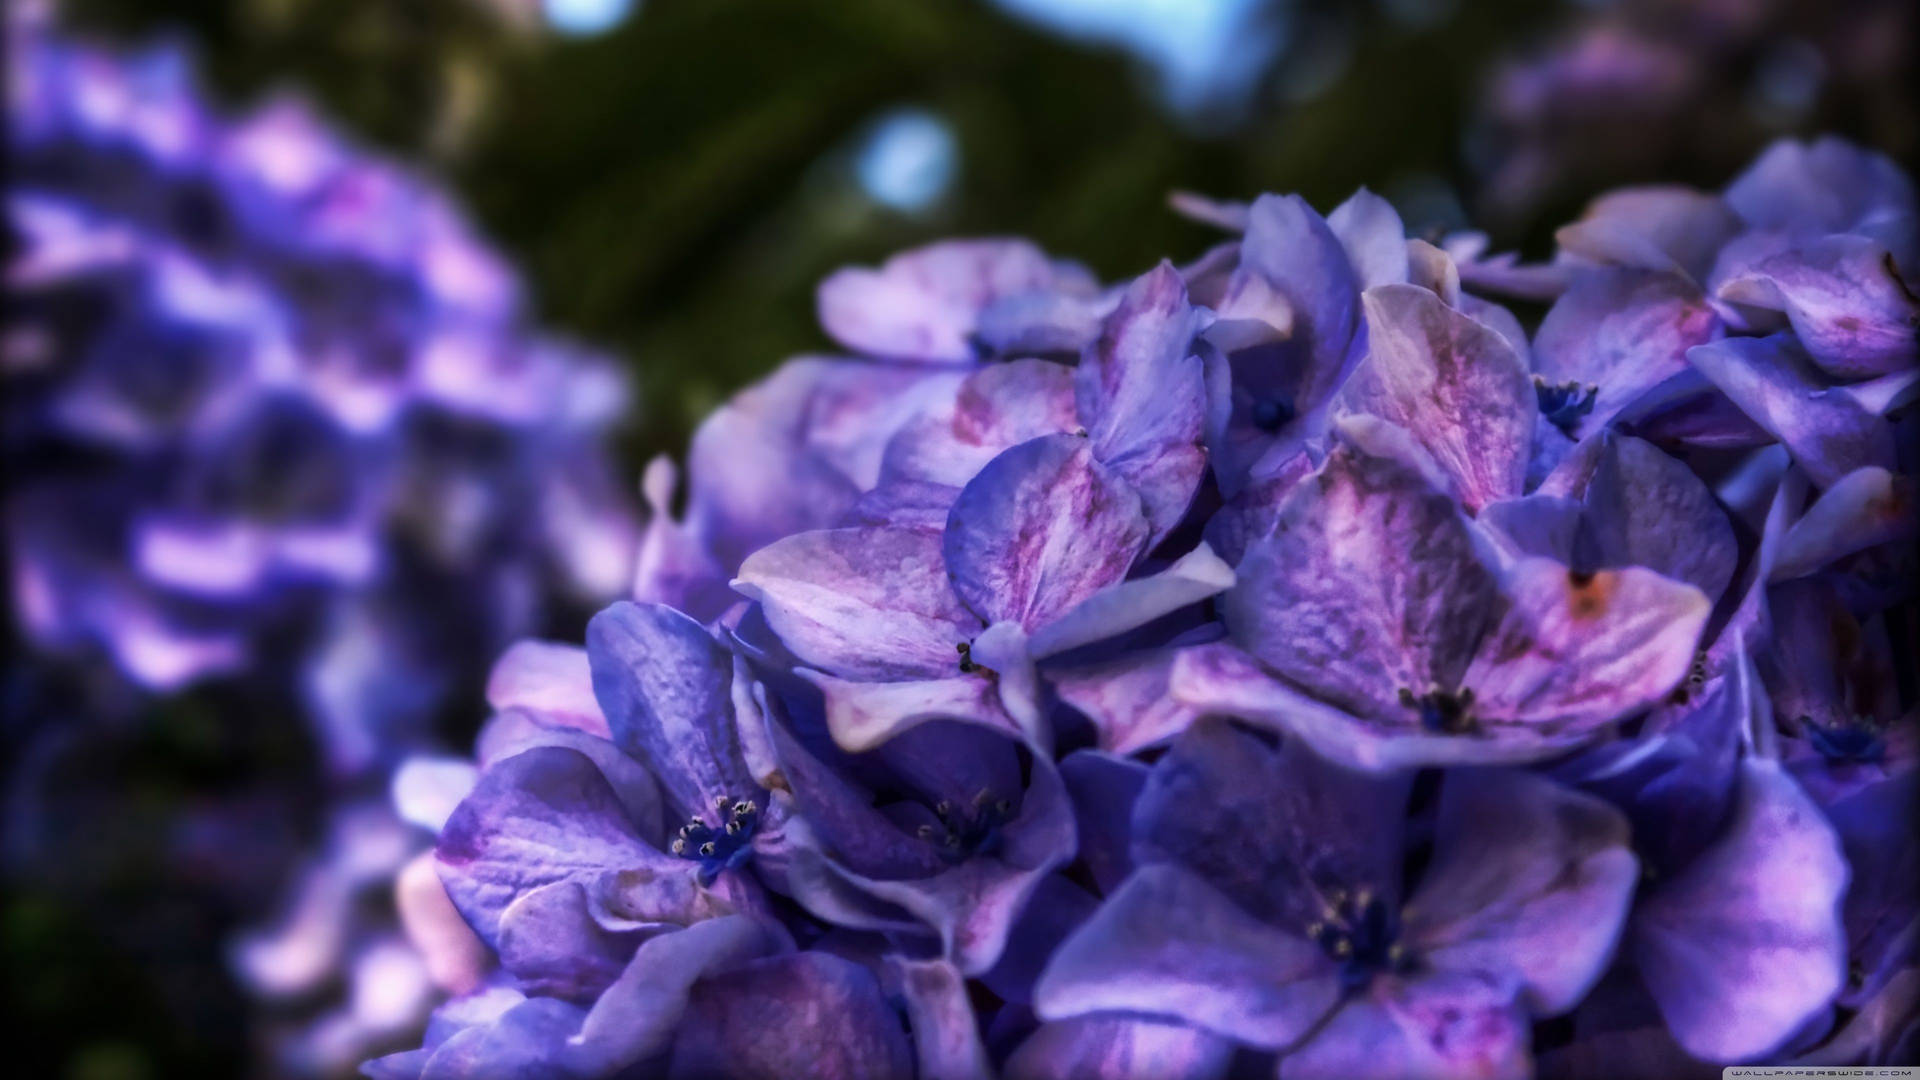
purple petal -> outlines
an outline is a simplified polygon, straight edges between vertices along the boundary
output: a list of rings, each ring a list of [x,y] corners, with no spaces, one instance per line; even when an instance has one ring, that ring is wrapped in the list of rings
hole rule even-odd
[[[822,953],[808,952],[755,960],[704,979],[693,988],[675,1039],[669,1076],[715,1080],[789,1076],[797,1080],[909,1080],[913,1073],[912,1052],[899,1020],[872,974],[855,963]]]
[[[404,867],[394,879],[394,906],[409,944],[418,951],[435,986],[453,995],[464,994],[479,987],[493,961],[487,947],[466,923],[452,903],[440,879],[432,852],[423,852]]]
[[[1021,293],[1053,289],[1058,283],[1085,282],[1078,274],[1066,273],[1034,246],[1021,240],[982,239],[941,242],[893,256],[877,270],[853,266],[838,271],[820,284],[817,297],[819,322],[829,335],[846,347],[872,356],[963,364],[976,358],[972,338],[980,312],[995,300]]]
[[[614,731],[614,742],[648,767],[686,815],[709,812],[719,796],[734,800],[749,798],[758,791],[744,763],[732,707],[732,659],[724,647],[696,622],[669,607],[618,602],[602,611],[588,623],[587,642],[595,690]]]
[[[731,969],[778,947],[777,932],[743,915],[708,920],[654,938],[641,945],[618,979],[605,991],[580,1023],[577,1034],[566,1040],[559,1062],[573,1075],[606,1076],[667,1051],[673,1044],[696,984],[708,976]]]
[[[755,552],[742,566],[734,588],[761,604],[768,623],[799,660],[844,678],[868,682],[945,677],[959,672],[957,647],[977,634],[982,624],[963,607],[948,580],[938,532],[903,528],[853,528],[801,533]]]
[[[1072,857],[1075,845],[1073,811],[1055,768],[1043,758],[1035,758],[1031,781],[1014,820],[1003,827],[1002,849],[995,855],[978,854],[935,876],[916,879],[880,880],[843,873],[845,880],[873,896],[912,914],[938,933],[944,955],[968,975],[986,971],[999,960],[1014,924],[1045,876]]]
[[[1773,1052],[1788,1035],[1829,1003],[1843,985],[1847,943],[1838,908],[1848,882],[1848,868],[1831,827],[1795,783],[1772,762],[1751,759],[1744,765],[1738,804],[1726,834],[1682,872],[1664,882],[1637,907],[1633,927],[1633,957],[1677,1040],[1691,1053],[1706,1060],[1727,1062],[1752,1059]]]
[[[1103,588],[1124,578],[1142,551],[1150,530],[1138,495],[1119,476],[1095,460],[1090,442],[1072,435],[1056,435],[1033,440],[1002,453],[966,486],[951,512],[942,543],[953,591],[985,622],[1014,621],[1031,633]]]
[[[1440,972],[1406,980],[1378,981],[1367,995],[1347,1001],[1302,1048],[1281,1058],[1279,1080],[1346,1080],[1357,1076],[1418,1077],[1422,1080],[1520,1080],[1532,1074],[1527,1021],[1504,987],[1468,976]]]
[[[1739,552],[1731,525],[1704,483],[1685,465],[1644,440],[1606,432],[1593,476],[1583,492],[1598,559],[1596,567],[1641,566],[1695,586],[1713,600],[1720,598],[1733,576]]]
[[[635,557],[632,598],[639,602],[667,604],[702,620],[715,618],[737,599],[727,586],[727,573],[704,542],[684,523],[674,518],[671,508],[678,479],[672,460],[663,455],[650,460],[642,477],[642,489],[648,509]]]
[[[1085,750],[1068,755],[1060,764],[1060,772],[1074,804],[1078,824],[1079,856],[1102,892],[1112,892],[1133,869],[1131,849],[1133,809],[1149,775],[1148,767],[1138,762],[1097,751]]]
[[[498,949],[501,966],[515,977],[518,988],[531,995],[591,1001],[621,974],[638,943],[637,934],[607,931],[593,916],[588,890],[575,880],[563,880],[531,889],[508,906],[499,917]]]
[[[1427,733],[1411,709],[1396,715],[1362,718],[1322,703],[1267,673],[1256,660],[1235,646],[1222,642],[1181,649],[1169,677],[1169,692],[1179,703],[1204,715],[1227,716],[1302,739],[1326,760],[1366,772],[1388,772],[1405,768],[1458,764],[1494,764],[1532,761],[1563,751],[1589,738],[1585,733],[1564,734],[1527,725],[1491,724],[1467,735]]]
[[[1557,231],[1554,239],[1561,250],[1596,262],[1648,270],[1678,270],[1697,281],[1705,280],[1721,247],[1740,230],[1740,222],[1719,196],[1679,186],[1652,185],[1619,189],[1600,196],[1590,204],[1580,220]]]
[[[1589,732],[1652,705],[1673,690],[1686,674],[1712,606],[1701,591],[1639,567],[1576,573],[1553,560],[1528,558],[1510,569],[1506,589],[1510,605],[1497,628],[1482,641],[1462,683],[1474,691],[1473,710],[1482,720],[1522,723],[1551,732]]]
[[[1032,635],[1028,649],[1035,660],[1052,656],[1134,630],[1162,617],[1197,604],[1230,588],[1235,582],[1234,570],[1221,561],[1204,541],[1159,573],[1109,585],[1089,596]]]
[[[1891,466],[1895,458],[1891,426],[1842,392],[1830,388],[1788,336],[1780,335],[1767,338],[1733,338],[1698,347],[1688,352],[1688,360],[1752,420],[1786,445],[1796,461],[1822,487],[1830,486],[1854,469],[1870,465]]]
[[[1304,928],[1323,916],[1326,890],[1369,891],[1392,904],[1398,903],[1402,823],[1407,805],[1408,777],[1378,777],[1348,770],[1318,758],[1298,740],[1284,739],[1278,750],[1221,720],[1210,717],[1191,728],[1155,765],[1133,809],[1135,864],[1172,863],[1184,866],[1254,915],[1279,926]]]
[[[878,482],[884,448],[900,427],[927,407],[953,397],[962,373],[803,357],[789,362],[712,413],[696,432],[689,451],[688,523],[724,567],[737,567],[747,555],[781,537],[833,524],[862,492]]]
[[[1582,273],[1543,319],[1534,342],[1535,373],[1548,384],[1574,383],[1597,388],[1592,408],[1571,431],[1581,437],[1599,429],[1644,393],[1687,368],[1687,350],[1713,340],[1720,332],[1719,322],[1696,284],[1676,274],[1633,270],[1607,270]]]
[[[1035,990],[1036,1011],[1044,1020],[1057,1021],[1097,1013],[1125,1013],[1176,1020],[1266,1049],[1285,1047],[1310,1029],[1340,1000],[1336,968],[1316,943],[1257,920],[1196,875],[1169,865],[1140,868],[1055,954]]]
[[[1264,195],[1249,208],[1247,231],[1241,246],[1242,266],[1266,279],[1287,301],[1293,315],[1292,340],[1301,350],[1305,370],[1301,378],[1296,403],[1302,413],[1329,396],[1345,375],[1349,348],[1359,321],[1357,283],[1345,250],[1324,220],[1300,197]]]
[[[497,711],[519,708],[534,710],[550,721],[608,739],[613,736],[594,693],[586,649],[571,645],[533,640],[516,641],[496,662],[488,678],[486,692],[488,704]]]
[[[1890,253],[1866,237],[1837,235],[1760,259],[1744,273],[1718,284],[1717,293],[1725,300],[1783,311],[1814,363],[1833,376],[1850,380],[1887,374],[1912,366],[1920,353],[1915,331],[1920,325],[1920,305],[1901,277]]]
[[[1857,551],[1911,537],[1920,526],[1920,517],[1916,517],[1913,479],[1876,466],[1869,466],[1853,471],[1835,481],[1787,531],[1771,576],[1772,581],[1784,581],[1813,574]]]
[[[1044,1024],[1024,1041],[1005,1062],[1005,1080],[1123,1080],[1152,1077],[1156,1080],[1217,1080],[1225,1076],[1235,1050],[1232,1043],[1208,1032],[1187,1026],[1123,1017],[1087,1016]]]
[[[1343,446],[1331,453],[1318,475],[1298,485],[1280,509],[1271,536],[1249,547],[1223,603],[1223,617],[1233,638],[1276,673],[1325,700],[1362,716],[1398,709],[1397,690],[1454,685],[1491,614],[1495,585],[1455,504],[1402,464]]]
[[[990,303],[979,312],[973,339],[995,356],[1023,356],[1078,353],[1098,339],[1103,322],[1116,301],[1111,293],[1093,296],[1061,291],[1042,291],[1006,296]]]
[[[1073,431],[1080,425],[1075,405],[1073,369],[1037,358],[985,366],[967,377],[949,404],[929,410],[904,426],[888,445],[882,475],[961,488],[1003,450],[1041,436]]]
[[[879,746],[908,730],[936,720],[959,720],[984,726],[1018,737],[1025,731],[1003,706],[995,679],[983,673],[956,674],[950,678],[891,683],[855,682],[804,670],[801,675],[820,689],[824,698],[826,724],[836,744],[850,752],[862,752]]]
[[[1170,264],[1164,262],[1129,286],[1095,344],[1087,350],[1074,374],[1076,401],[1097,458],[1125,478],[1140,495],[1156,539],[1163,537],[1183,518],[1207,463],[1203,444],[1206,395],[1201,362],[1192,347],[1199,325],[1199,313],[1189,302],[1185,286]]]
[[[1464,770],[1449,773],[1442,788],[1432,863],[1403,914],[1408,945],[1434,970],[1518,976],[1527,1009],[1538,1017],[1567,1012],[1582,999],[1611,962],[1640,873],[1630,847],[1628,821],[1608,804],[1531,774],[1512,771]]]
[[[1725,200],[1747,225],[1757,229],[1794,230],[1820,234],[1862,231],[1877,222],[1906,221],[1909,230],[1915,201],[1913,185],[1898,165],[1883,155],[1853,145],[1838,137],[1824,136],[1809,143],[1788,139],[1777,140],[1725,190]]]
[[[1381,285],[1408,281],[1408,244],[1402,220],[1391,203],[1363,187],[1328,215],[1327,225],[1346,251],[1352,266],[1357,288],[1364,290]]]
[[[1150,653],[1050,673],[1050,681],[1061,700],[1084,714],[1093,723],[1100,748],[1118,754],[1136,753],[1168,741],[1186,729],[1201,713],[1170,696],[1169,679],[1179,649],[1169,648]]]
[[[925,877],[945,868],[932,846],[909,834],[873,806],[871,794],[851,783],[794,737],[782,723],[768,725],[779,765],[796,803],[798,822],[811,845],[862,876]]]
[[[1453,481],[1454,491],[1471,510],[1522,493],[1532,442],[1536,396],[1520,357],[1499,333],[1447,306],[1427,290],[1411,285],[1388,285],[1365,293],[1369,352],[1340,393],[1335,412],[1371,414],[1408,430]]]
[[[440,872],[452,900],[472,926],[489,942],[497,941],[502,913],[518,898],[545,884],[572,880],[594,888],[603,876],[628,872],[651,883],[655,905],[662,916],[694,910],[693,863],[668,857],[640,842],[615,793],[590,759],[574,751],[540,746],[501,761],[486,770],[474,790],[449,819],[436,849]]]

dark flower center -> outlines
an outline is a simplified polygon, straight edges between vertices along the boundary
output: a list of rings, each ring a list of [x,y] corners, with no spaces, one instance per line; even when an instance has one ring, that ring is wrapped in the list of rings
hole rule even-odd
[[[1339,977],[1343,990],[1350,993],[1362,989],[1379,973],[1411,971],[1413,959],[1398,941],[1400,922],[1398,914],[1384,900],[1367,889],[1361,889],[1352,894],[1337,891],[1328,896],[1329,905],[1324,918],[1308,927],[1307,934],[1339,965]]]
[[[1844,724],[1823,725],[1802,716],[1801,721],[1809,742],[1829,764],[1864,764],[1878,762],[1884,758],[1886,749],[1885,741],[1875,725],[1868,718],[1856,717]]]
[[[944,799],[931,808],[939,822],[919,825],[915,835],[937,847],[942,857],[951,862],[959,862],[978,854],[995,854],[1003,843],[1003,828],[1013,817],[1013,804],[987,790],[982,790],[965,806]]]
[[[743,866],[752,856],[751,841],[759,823],[759,811],[756,803],[749,800],[735,801],[726,796],[718,796],[715,802],[715,811],[726,818],[723,826],[716,828],[701,818],[695,817],[682,827],[670,846],[673,855],[700,863],[699,879],[703,885],[709,885],[724,871]]]
[[[1540,413],[1562,430],[1569,431],[1594,408],[1598,387],[1594,384],[1582,384],[1575,379],[1559,383],[1550,383],[1537,374],[1533,379]]]
[[[1263,431],[1270,433],[1277,431],[1296,416],[1296,411],[1291,402],[1282,397],[1269,397],[1256,400],[1252,406],[1250,419],[1255,426]]]
[[[1477,725],[1470,711],[1475,696],[1471,689],[1463,688],[1457,691],[1449,691],[1433,686],[1425,694],[1415,695],[1411,689],[1401,688],[1399,694],[1400,704],[1417,710],[1422,727],[1428,731],[1443,734],[1461,734],[1473,731]]]
[[[994,670],[974,661],[971,655],[971,644],[966,642],[956,644],[956,650],[959,656],[959,671],[963,674],[981,673],[990,676],[995,675]]]

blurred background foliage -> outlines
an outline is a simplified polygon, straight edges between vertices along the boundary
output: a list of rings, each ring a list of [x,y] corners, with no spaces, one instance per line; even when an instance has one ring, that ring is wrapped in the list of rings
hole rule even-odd
[[[1833,129],[1913,160],[1912,113],[1897,73],[1854,93],[1845,77],[1795,111],[1757,114],[1745,104],[1754,79],[1770,75],[1771,37],[1714,55],[1706,90],[1624,120],[1582,99],[1517,116],[1488,111],[1489,90],[1505,59],[1552,44],[1593,5],[1518,0],[1158,0],[1160,15],[1230,4],[1214,51],[1157,74],[1116,44],[1057,34],[1009,13],[1048,7],[1034,0],[645,0],[600,34],[556,33],[538,0],[69,0],[62,7],[72,26],[127,42],[176,35],[195,49],[210,88],[235,107],[278,91],[304,94],[362,139],[445,177],[527,277],[544,323],[626,357],[640,390],[621,450],[630,476],[656,453],[678,454],[703,414],[790,354],[830,348],[813,320],[813,286],[828,271],[947,234],[1023,234],[1112,278],[1201,252],[1215,236],[1166,210],[1173,189],[1244,198],[1265,190],[1301,192],[1324,210],[1364,183],[1394,199],[1413,228],[1438,232],[1482,221],[1499,244],[1544,254],[1554,224],[1607,185],[1658,178],[1716,187],[1778,131]],[[223,945],[235,924],[260,919],[287,867],[287,833],[312,842],[318,822],[260,818],[246,835],[208,835],[208,873],[158,864],[163,824],[201,807],[208,821],[244,816],[258,786],[311,784],[311,751],[296,721],[204,695],[171,704],[156,724],[80,755],[71,775],[44,781],[74,801],[111,787],[118,807],[145,807],[97,832],[53,838],[74,851],[72,874],[10,895],[0,925],[8,975],[0,1010],[40,1035],[22,1049],[24,1074],[106,1080],[245,1074],[258,1031],[226,973]],[[1650,5],[1663,13],[1733,6],[1789,10],[1792,34],[1875,23],[1857,12],[1904,9],[1881,2],[1701,1]],[[1562,141],[1574,164],[1517,193],[1482,184],[1526,140]],[[1612,145],[1586,139],[1583,107],[1610,123]],[[464,746],[479,715],[446,721],[449,746]]]
[[[551,323],[629,358],[642,390],[625,449],[635,470],[653,453],[677,453],[700,416],[788,354],[827,345],[812,323],[812,287],[829,270],[942,235],[1020,233],[1111,278],[1201,251],[1210,234],[1165,210],[1171,189],[1244,197],[1265,190],[1298,191],[1325,208],[1365,183],[1390,196],[1416,228],[1490,227],[1498,244],[1544,252],[1552,229],[1605,186],[1655,178],[1716,186],[1780,130],[1837,130],[1909,155],[1911,112],[1887,114],[1885,77],[1854,94],[1842,69],[1818,107],[1764,116],[1741,101],[1767,72],[1782,39],[1861,56],[1861,39],[1898,32],[1881,0],[1545,3],[1534,0],[1119,0],[832,0],[598,0],[72,0],[76,22],[126,35],[178,32],[199,47],[214,87],[232,101],[283,88],[309,94],[364,138],[445,172],[490,234],[518,259]],[[1699,50],[1706,90],[1656,111],[1696,110],[1700,124],[1668,124],[1631,112],[1595,146],[1559,148],[1580,167],[1540,177],[1533,192],[1500,191],[1500,205],[1471,207],[1478,173],[1528,126],[1562,126],[1581,139],[1580,110],[1605,112],[1609,102],[1573,99],[1517,119],[1486,115],[1489,86],[1505,61],[1553,43],[1569,21],[1601,14],[1670,35],[1709,34],[1736,47]],[[876,199],[860,182],[861,157],[905,109],[951,140],[936,196],[905,210]],[[1178,26],[1207,17],[1217,26],[1158,80],[1115,44],[1060,37],[1009,12],[1052,12],[1051,26],[1101,28],[1108,10],[1134,11],[1133,44],[1179,39]],[[602,34],[567,37],[546,22],[569,11],[625,15]]]

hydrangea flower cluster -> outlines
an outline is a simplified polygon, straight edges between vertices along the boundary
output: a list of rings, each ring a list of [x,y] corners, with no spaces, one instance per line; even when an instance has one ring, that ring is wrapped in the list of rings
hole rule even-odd
[[[595,616],[583,647],[525,641],[499,663],[474,768],[418,771],[400,789],[411,806],[436,808],[437,850],[408,872],[406,919],[453,997],[418,1048],[368,1063],[369,1077],[1214,1077],[1268,1072],[1291,1078],[1717,1075],[1721,1062],[1913,1060],[1917,1015],[1914,685],[1892,660],[1914,637],[1912,398],[1916,384],[1913,190],[1878,156],[1827,140],[1777,145],[1721,194],[1655,187],[1608,194],[1539,266],[1407,236],[1394,207],[1364,190],[1324,217],[1297,196],[1186,205],[1236,234],[1186,267],[1167,263],[1111,288],[1017,240],[949,241],[832,276],[819,289],[820,321],[851,357],[796,359],[713,415],[695,436],[684,517],[672,516],[673,470],[654,465],[638,595]],[[1547,302],[1531,333],[1500,295]]]
[[[243,675],[302,689],[336,771],[350,774],[392,759],[393,727],[423,718],[446,692],[534,625],[541,600],[558,588],[597,604],[627,587],[635,526],[600,444],[625,395],[617,368],[533,330],[516,279],[445,197],[394,164],[365,155],[295,102],[275,102],[236,120],[218,114],[194,85],[186,58],[173,48],[126,56],[60,39],[37,4],[9,5],[9,327],[4,341],[8,542],[18,620],[28,642],[47,653],[103,659],[135,686],[165,692],[214,676]]]

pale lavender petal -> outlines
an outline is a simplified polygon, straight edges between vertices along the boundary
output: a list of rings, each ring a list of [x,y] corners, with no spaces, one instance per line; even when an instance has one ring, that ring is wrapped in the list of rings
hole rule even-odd
[[[1128,1080],[1133,1077],[1157,1080],[1217,1080],[1225,1076],[1235,1051],[1232,1042],[1194,1027],[1126,1017],[1086,1016],[1043,1024],[1008,1057],[1003,1073],[1007,1080]]]
[[[1712,1062],[1751,1060],[1774,1051],[1794,1030],[1828,1004],[1843,986],[1847,941],[1840,917],[1840,903],[1848,883],[1848,869],[1833,830],[1793,780],[1771,761],[1749,760],[1744,766],[1735,815],[1722,839],[1676,876],[1665,881],[1637,906],[1632,929],[1633,958],[1676,1038],[1691,1053]]]
[[[1089,441],[1072,435],[1054,435],[1027,442],[1001,454],[969,483],[953,506],[941,545],[953,591],[985,622],[1015,621],[1029,632],[1051,621],[1102,588],[1124,579],[1143,549],[1150,531],[1139,497],[1124,480],[1096,460]]]
[[[1642,394],[1687,368],[1687,350],[1713,340],[1720,332],[1719,322],[1697,285],[1678,274],[1635,270],[1603,270],[1581,273],[1542,321],[1534,341],[1534,373],[1549,385],[1569,383],[1595,388],[1592,408],[1570,430],[1581,437],[1601,428]]]
[[[1028,648],[1037,660],[1122,634],[1223,592],[1235,583],[1234,571],[1203,542],[1159,573],[1109,585],[1089,596],[1032,635]]]
[[[1385,284],[1400,283],[1408,280],[1408,242],[1402,220],[1390,202],[1363,187],[1328,214],[1327,225],[1346,251],[1353,269],[1357,288],[1363,290]]]
[[[1705,280],[1721,247],[1741,229],[1739,220],[1718,195],[1666,184],[1616,189],[1592,201],[1578,222],[1559,228],[1554,237],[1561,251],[1600,263],[1651,270],[1677,269],[1699,282]]]
[[[1075,376],[1072,368],[1045,360],[1026,359],[985,366],[967,377],[949,403],[930,409],[902,427],[887,446],[882,475],[892,480],[913,480],[961,488],[1001,451],[1043,435],[1074,431],[1080,424],[1075,402]]]
[[[1698,347],[1688,352],[1688,360],[1744,413],[1786,445],[1797,463],[1822,487],[1831,486],[1852,470],[1868,465],[1892,466],[1894,459],[1892,426],[1839,390],[1828,388],[1825,380],[1788,336],[1780,335],[1767,338],[1733,338]]]
[[[394,906],[409,943],[418,951],[434,984],[451,995],[465,994],[479,987],[493,961],[488,949],[458,913],[437,873],[433,852],[423,852],[401,870],[394,883]]]
[[[1741,303],[1783,310],[1814,363],[1834,377],[1851,380],[1887,374],[1913,365],[1920,352],[1915,329],[1920,326],[1920,304],[1901,277],[1891,255],[1878,244],[1862,236],[1836,235],[1761,259],[1741,275],[1719,283],[1717,291],[1722,298]]]
[[[1675,688],[1686,675],[1712,606],[1700,590],[1638,567],[1577,573],[1552,560],[1529,558],[1509,569],[1506,590],[1510,606],[1498,625],[1482,642],[1462,682],[1474,692],[1473,711],[1484,721],[1520,723],[1548,733],[1589,733],[1656,703]]]
[[[1507,340],[1480,322],[1450,308],[1429,291],[1412,285],[1387,285],[1364,294],[1369,352],[1340,392],[1335,412],[1371,414],[1407,429],[1451,478],[1455,493],[1470,510],[1522,493],[1532,442],[1536,396],[1522,360]]]
[[[1065,274],[1036,247],[1021,240],[986,239],[945,241],[894,256],[877,269],[850,266],[823,280],[816,295],[821,326],[845,347],[874,356],[961,364],[976,358],[972,339],[979,313],[993,301],[1013,294],[1050,289],[1060,280],[1085,282],[1076,275]]]
[[[1259,921],[1193,873],[1162,864],[1139,869],[1055,954],[1035,990],[1035,1008],[1049,1022],[1102,1013],[1123,1013],[1176,1020],[1262,1048],[1277,1049],[1294,1042],[1337,1006],[1340,994],[1336,968],[1316,943]]]
[[[805,670],[801,675],[820,689],[824,698],[826,724],[836,744],[850,752],[868,751],[919,725],[936,720],[961,720],[1019,736],[1025,731],[1003,706],[995,679],[983,672],[957,673],[950,678],[891,683],[857,682]]]
[[[487,703],[497,711],[519,708],[536,711],[548,720],[608,739],[613,736],[595,695],[586,650],[574,645],[528,639],[516,642],[496,661],[487,681]]]
[[[1131,284],[1095,342],[1083,356],[1073,376],[1078,410],[1098,459],[1124,477],[1139,494],[1156,539],[1165,536],[1183,517],[1207,464],[1203,447],[1206,394],[1201,362],[1193,349],[1193,339],[1200,326],[1200,312],[1189,302],[1185,286],[1170,264],[1164,262]]]
[[[1536,1016],[1558,1015],[1575,1007],[1611,962],[1639,876],[1639,865],[1630,849],[1628,821],[1608,804],[1532,774],[1502,770],[1460,770],[1447,774],[1441,793],[1432,863],[1403,913],[1404,936],[1410,948],[1433,970],[1517,975],[1524,1005]]]
[[[948,580],[939,532],[904,528],[852,528],[803,533],[775,543],[755,553],[742,566],[734,588],[761,604],[768,623],[792,652],[804,662],[845,678],[872,681],[943,677],[958,672],[958,646],[977,634],[982,624],[960,602]]]

